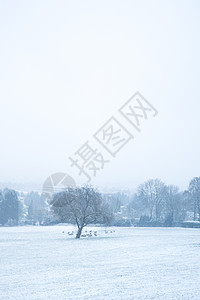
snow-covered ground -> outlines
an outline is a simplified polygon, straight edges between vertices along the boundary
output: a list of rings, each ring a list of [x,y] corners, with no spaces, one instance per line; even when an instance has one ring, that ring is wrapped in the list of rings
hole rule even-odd
[[[77,240],[66,233],[73,229],[65,226],[55,226],[51,227],[28,227],[0,228],[0,299],[23,300],[35,299],[33,300],[53,299],[60,300],[65,299],[69,300],[82,299],[121,299],[125,300],[146,299],[200,299],[200,229],[170,228],[116,228],[114,233],[105,233],[104,228],[96,228],[98,236]]]

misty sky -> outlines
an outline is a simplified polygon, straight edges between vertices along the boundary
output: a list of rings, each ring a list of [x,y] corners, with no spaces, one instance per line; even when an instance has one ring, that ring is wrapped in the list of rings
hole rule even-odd
[[[6,1],[0,0],[0,142],[0,181],[19,182],[37,182],[42,184],[46,177],[53,173],[64,172],[71,174],[76,181],[83,183],[86,177],[78,175],[78,169],[70,166],[69,156],[73,155],[87,140],[106,156],[105,150],[94,141],[93,134],[112,116],[118,117],[127,129],[131,130],[130,125],[119,116],[118,109],[138,90],[158,111],[158,116],[145,121],[141,134],[131,128],[135,139],[129,142],[114,158],[110,157],[110,161],[91,183],[96,185],[134,186],[150,178],[161,178],[165,183],[178,185],[181,189],[186,188],[190,179],[195,176],[200,176],[200,143],[199,138],[200,120],[199,116],[200,106],[200,1],[190,0],[112,1],[44,1]]]

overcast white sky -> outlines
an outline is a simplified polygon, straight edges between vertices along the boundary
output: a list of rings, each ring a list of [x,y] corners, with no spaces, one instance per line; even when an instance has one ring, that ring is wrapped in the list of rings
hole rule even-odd
[[[113,115],[118,116],[118,108],[138,90],[159,112],[157,117],[146,122],[140,135],[134,130],[135,139],[127,144],[109,164],[97,174],[93,184],[102,185],[129,186],[133,187],[149,178],[160,178],[165,182],[179,185],[181,189],[186,188],[190,179],[195,176],[200,176],[200,145],[199,138],[200,120],[199,116],[200,106],[200,1],[191,0],[179,0],[97,1],[35,1],[6,1],[0,0],[0,153],[0,181],[21,182],[43,182],[51,173],[64,172],[70,174],[79,182],[78,169],[70,167],[69,157],[88,140],[93,143],[92,135]],[[102,150],[100,145],[95,144],[98,150]],[[80,183],[86,179],[82,175]]]

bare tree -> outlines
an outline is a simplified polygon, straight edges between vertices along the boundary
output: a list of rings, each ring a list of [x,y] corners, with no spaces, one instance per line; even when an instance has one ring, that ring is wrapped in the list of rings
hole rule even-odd
[[[164,203],[166,191],[166,187],[164,183],[161,180],[157,179],[150,179],[143,184],[138,187],[137,193],[137,197],[144,203],[145,206],[149,211],[151,221],[153,219],[159,220],[162,212],[164,208]]]
[[[109,204],[109,206],[114,214],[120,211],[120,206],[122,205],[122,201],[120,200],[119,193],[106,193],[102,195],[103,200],[104,202]]]
[[[107,205],[103,204],[101,194],[93,188],[89,186],[83,186],[85,187],[69,188],[64,192],[59,193],[55,195],[53,200],[51,204],[54,211],[56,213],[60,216],[62,221],[70,222],[76,224],[78,229],[76,236],[76,238],[80,238],[83,228],[89,224],[97,222],[107,224],[111,220],[112,214],[110,213]]]
[[[171,226],[173,225],[174,221],[181,221],[183,217],[183,209],[182,205],[183,203],[181,195],[177,186],[171,185],[170,185],[166,187],[165,201],[166,209],[166,221],[167,219]]]
[[[189,187],[189,191],[193,205],[194,215],[194,220],[196,220],[196,216],[198,212],[198,219],[200,222],[200,177],[194,177],[190,182]]]

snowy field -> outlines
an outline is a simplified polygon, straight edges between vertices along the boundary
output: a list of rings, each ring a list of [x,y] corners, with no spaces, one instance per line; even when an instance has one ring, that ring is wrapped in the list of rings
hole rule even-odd
[[[104,228],[96,228],[98,236],[85,238],[78,240],[66,233],[73,229],[66,226],[55,226],[53,227],[28,227],[0,228],[0,299],[22,300],[63,299],[90,299],[94,300],[99,299],[143,299],[200,299],[200,229],[169,228],[116,228],[114,233],[105,233]],[[114,229],[109,227],[109,231]]]

